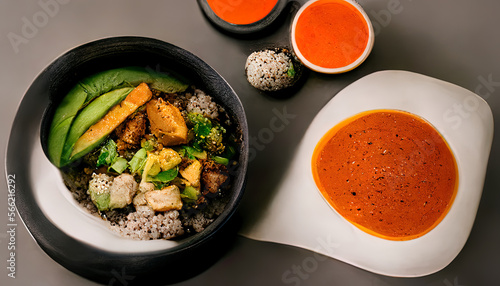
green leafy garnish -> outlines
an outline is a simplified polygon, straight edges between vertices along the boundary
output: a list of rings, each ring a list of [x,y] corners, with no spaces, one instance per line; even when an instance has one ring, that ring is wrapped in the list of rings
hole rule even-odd
[[[227,166],[229,163],[229,159],[219,156],[212,156],[211,159],[217,163],[222,164]]]
[[[120,174],[127,169],[128,165],[128,161],[125,158],[121,157],[117,157],[113,164],[108,168],[112,170],[113,170]]]
[[[97,162],[97,167],[104,166],[110,166],[116,159],[118,155],[116,148],[116,143],[112,140],[111,139],[106,142],[106,144],[101,148],[100,153]]]
[[[233,158],[234,157],[236,153],[236,149],[234,145],[230,144],[228,144],[225,149],[221,156],[222,157],[229,159]]]
[[[147,153],[146,149],[142,148],[141,149],[140,148],[129,162],[129,168],[133,174],[136,173],[138,173],[143,168],[147,158]]]
[[[187,202],[194,202],[198,199],[201,194],[201,192],[197,189],[191,186],[186,186],[182,193],[180,195],[183,200]]]
[[[292,78],[294,77],[296,73],[292,62],[290,62],[290,66],[288,70],[287,69],[287,73],[288,77]]]
[[[178,168],[174,168],[164,171],[163,171],[154,176],[150,177],[148,177],[148,181],[155,182],[163,183],[167,183],[171,181],[177,177],[178,173]]]
[[[189,159],[191,159],[193,160],[197,158],[200,159],[205,159],[207,158],[207,154],[206,151],[202,150],[199,150],[193,147],[187,146],[182,146],[182,148],[184,151],[183,155]]]

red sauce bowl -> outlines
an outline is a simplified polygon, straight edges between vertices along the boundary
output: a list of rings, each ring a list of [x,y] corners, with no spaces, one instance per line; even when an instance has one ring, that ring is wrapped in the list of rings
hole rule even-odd
[[[277,22],[283,11],[287,6],[290,0],[201,0],[197,0],[198,4],[205,15],[215,27],[234,35],[244,35],[258,33],[266,30]]]
[[[352,0],[310,0],[297,13],[292,23],[291,36],[292,46],[295,53],[305,66],[317,72],[332,74],[347,72],[357,67],[367,58],[371,51],[374,43],[374,30],[369,18],[360,5]]]

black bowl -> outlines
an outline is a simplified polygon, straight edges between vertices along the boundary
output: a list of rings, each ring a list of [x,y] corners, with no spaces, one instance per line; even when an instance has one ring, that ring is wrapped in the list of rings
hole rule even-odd
[[[197,0],[198,3],[205,16],[218,28],[224,31],[234,35],[242,35],[247,36],[250,34],[254,34],[262,32],[266,30],[271,27],[274,23],[278,21],[283,11],[291,0],[279,0],[271,11],[263,18],[253,23],[247,24],[233,24],[228,22],[217,16],[208,3],[207,0]]]
[[[41,248],[54,260],[71,271],[89,279],[102,283],[110,283],[120,278],[127,278],[127,284],[165,284],[183,280],[197,274],[216,260],[221,254],[235,233],[230,222],[241,200],[244,189],[248,159],[248,128],[244,110],[238,97],[230,86],[214,69],[190,52],[165,42],[149,38],[137,37],[115,37],[95,41],[75,48],[62,55],[41,72],[27,91],[19,107],[11,130],[6,157],[6,170],[10,180],[14,174],[17,209],[25,225]],[[140,66],[161,71],[173,71],[186,78],[224,105],[225,109],[238,125],[241,132],[242,142],[239,149],[238,165],[232,172],[231,198],[223,213],[210,225],[204,231],[184,239],[175,247],[153,252],[125,253],[107,252],[75,239],[67,235],[50,221],[43,213],[35,198],[29,164],[33,148],[39,139],[45,153],[47,142],[47,135],[54,108],[68,91],[79,79],[100,71],[125,66]]]

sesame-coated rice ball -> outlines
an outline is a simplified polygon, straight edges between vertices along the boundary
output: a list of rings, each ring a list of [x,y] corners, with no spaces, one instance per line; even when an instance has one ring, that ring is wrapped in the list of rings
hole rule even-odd
[[[247,59],[245,66],[245,73],[250,84],[256,88],[265,91],[277,91],[291,86],[296,83],[299,76],[299,70],[300,68],[289,53],[285,50],[265,50],[261,51],[253,52]]]

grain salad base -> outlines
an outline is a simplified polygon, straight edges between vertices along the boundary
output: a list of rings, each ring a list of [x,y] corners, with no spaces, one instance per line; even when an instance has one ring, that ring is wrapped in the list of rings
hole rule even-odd
[[[104,211],[99,211],[88,192],[89,186],[95,176],[110,178],[109,183],[102,186],[110,189],[112,185],[113,178],[105,173],[95,174],[96,170],[88,167],[95,164],[96,154],[89,153],[78,163],[61,170],[63,180],[73,197],[84,211],[107,222],[109,229],[120,236],[136,240],[171,239],[181,239],[185,237],[202,231],[213,222],[224,210],[231,196],[228,192],[230,182],[216,193],[207,195],[205,204],[196,209],[186,208],[161,212],[155,212],[150,206],[130,204],[123,208]],[[221,105],[215,102],[213,98],[200,89],[193,86],[184,93],[174,94],[166,94],[153,90],[155,96],[164,98],[179,109],[185,118],[189,112],[199,113],[211,119],[221,121],[228,126],[232,126],[232,120]]]

